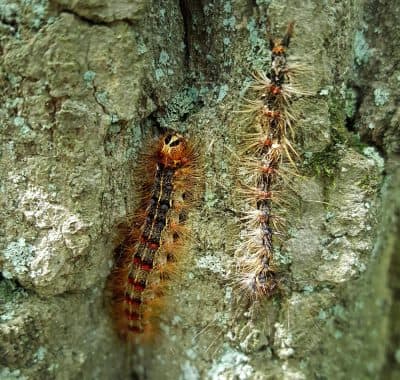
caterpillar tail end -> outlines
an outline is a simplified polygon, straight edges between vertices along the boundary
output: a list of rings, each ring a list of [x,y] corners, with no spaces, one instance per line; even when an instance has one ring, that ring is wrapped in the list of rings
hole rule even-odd
[[[241,279],[241,287],[249,297],[249,298],[254,299],[270,298],[275,295],[279,288],[279,280],[274,272],[269,271],[267,272],[262,272],[254,276],[254,275],[247,276]]]

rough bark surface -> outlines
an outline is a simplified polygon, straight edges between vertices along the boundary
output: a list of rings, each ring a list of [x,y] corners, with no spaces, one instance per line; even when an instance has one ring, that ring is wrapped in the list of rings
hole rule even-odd
[[[391,1],[353,0],[339,1],[296,0],[168,1],[148,0],[126,1],[17,0],[0,2],[0,179],[0,379],[227,379],[395,379],[400,377],[400,286],[399,281],[400,183],[399,150],[400,6]],[[162,335],[156,345],[131,354],[114,334],[103,289],[112,264],[117,224],[135,209],[135,190],[141,179],[130,176],[142,142],[160,132],[165,127],[189,134],[199,145],[205,158],[205,190],[202,204],[191,215],[193,241],[188,252],[186,271],[180,274],[166,309]],[[275,35],[281,35],[290,20],[297,22],[289,53],[311,69],[303,80],[315,95],[294,102],[302,114],[296,125],[300,175],[296,180],[296,196],[290,198],[288,233],[277,257],[285,281],[281,296],[249,306],[238,302],[234,282],[235,262],[233,253],[239,240],[240,202],[235,195],[239,165],[234,153],[241,149],[239,111],[254,71],[268,68],[269,52],[264,26],[268,19]]]

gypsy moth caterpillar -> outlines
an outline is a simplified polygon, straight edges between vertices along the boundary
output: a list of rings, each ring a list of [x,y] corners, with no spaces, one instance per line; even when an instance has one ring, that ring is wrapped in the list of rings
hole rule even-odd
[[[301,65],[290,65],[287,60],[287,50],[293,34],[294,23],[290,22],[284,36],[279,39],[270,38],[271,64],[269,73],[259,72],[254,75],[254,82],[250,90],[256,95],[254,99],[247,100],[243,113],[247,114],[254,132],[245,135],[246,145],[241,155],[242,181],[242,187],[241,192],[248,207],[245,213],[244,224],[242,231],[243,241],[237,248],[235,255],[238,259],[238,266],[240,287],[252,298],[271,297],[278,288],[279,281],[274,260],[274,236],[279,235],[279,225],[283,223],[272,206],[286,202],[281,195],[286,177],[294,173],[284,167],[285,162],[295,167],[295,160],[298,155],[290,140],[294,135],[293,126],[296,118],[291,105],[293,97],[308,94],[298,88],[294,82],[295,75],[302,71]]]
[[[132,343],[151,341],[155,336],[158,329],[158,319],[164,307],[164,301],[169,289],[171,278],[177,270],[187,237],[187,228],[185,224],[188,212],[198,197],[199,170],[198,165],[199,154],[193,144],[177,133],[167,133],[144,150],[136,175],[143,180],[139,207],[133,218],[120,246],[120,255],[108,280],[108,286],[112,296],[112,314],[118,334],[125,340]]]

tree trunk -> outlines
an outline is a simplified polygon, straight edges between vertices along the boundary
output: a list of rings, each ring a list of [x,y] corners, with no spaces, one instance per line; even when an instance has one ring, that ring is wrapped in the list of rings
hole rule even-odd
[[[387,0],[345,0],[341,1],[293,0],[172,1],[148,0],[127,1],[16,0],[0,3],[1,162],[0,305],[0,379],[395,379],[400,377],[399,271],[400,193],[399,141],[400,7]],[[190,213],[191,238],[186,251],[184,270],[177,276],[162,319],[160,335],[153,346],[131,351],[115,336],[104,288],[113,263],[118,224],[134,211],[141,178],[132,175],[143,144],[169,128],[191,137],[204,159],[204,193],[199,206]],[[287,55],[307,67],[300,81],[313,95],[293,100],[299,114],[295,126],[299,175],[294,178],[296,195],[287,198],[286,226],[282,243],[276,242],[276,258],[283,289],[272,299],[239,303],[240,293],[235,285],[237,258],[234,253],[240,241],[242,202],[237,195],[241,161],[237,159],[247,127],[240,119],[254,71],[269,71],[270,55],[266,24],[274,36],[281,37],[292,20],[296,25]]]

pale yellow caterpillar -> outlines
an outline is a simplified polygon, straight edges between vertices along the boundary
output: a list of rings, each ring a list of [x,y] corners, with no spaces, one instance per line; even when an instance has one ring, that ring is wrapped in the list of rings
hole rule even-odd
[[[262,72],[255,75],[255,82],[251,89],[255,95],[254,99],[248,101],[246,112],[250,115],[252,134],[246,134],[247,147],[240,158],[243,169],[242,174],[242,189],[247,205],[242,233],[244,240],[236,250],[235,256],[238,260],[238,266],[240,287],[252,298],[271,297],[277,289],[279,282],[276,266],[274,262],[274,238],[279,232],[280,219],[275,210],[276,205],[283,202],[282,191],[283,178],[287,172],[283,167],[285,163],[294,163],[297,154],[289,139],[293,138],[293,126],[295,119],[291,105],[294,96],[306,94],[298,89],[293,82],[294,74],[299,71],[299,66],[291,66],[287,61],[287,51],[293,32],[294,23],[290,22],[286,32],[282,39],[270,39],[271,61],[270,71],[266,73]]]

